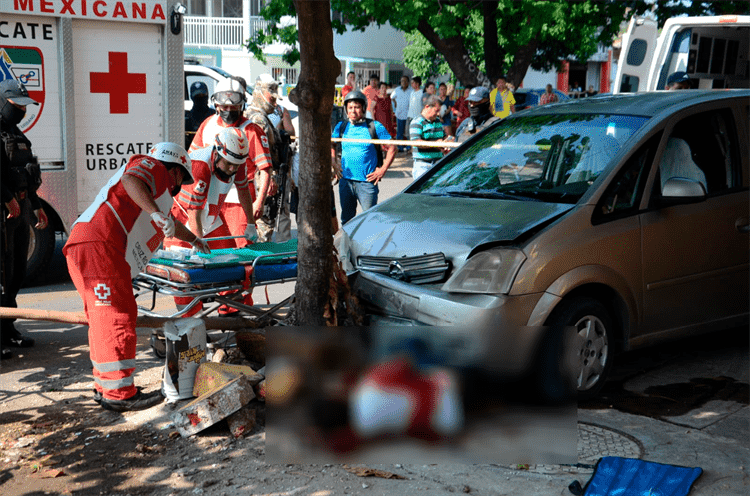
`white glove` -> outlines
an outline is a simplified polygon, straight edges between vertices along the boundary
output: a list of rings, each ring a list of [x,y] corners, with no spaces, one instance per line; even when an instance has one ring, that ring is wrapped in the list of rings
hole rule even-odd
[[[193,241],[191,243],[195,250],[201,253],[207,254],[211,253],[208,243],[205,239],[199,237],[195,237],[197,238]]]
[[[171,216],[165,215],[161,212],[158,211],[151,214],[151,217],[157,226],[161,228],[166,237],[173,237],[175,233],[175,225],[173,220]]]

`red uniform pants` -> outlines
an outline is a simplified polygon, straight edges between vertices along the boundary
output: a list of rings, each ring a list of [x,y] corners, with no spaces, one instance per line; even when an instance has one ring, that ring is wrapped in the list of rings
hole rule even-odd
[[[66,246],[64,250],[70,276],[84,303],[84,310],[89,323],[89,344],[96,389],[107,399],[118,400],[128,399],[136,394],[132,375],[135,369],[137,336],[135,331],[137,312],[137,307],[131,282],[130,268],[123,254],[112,243],[98,242],[88,242]]]

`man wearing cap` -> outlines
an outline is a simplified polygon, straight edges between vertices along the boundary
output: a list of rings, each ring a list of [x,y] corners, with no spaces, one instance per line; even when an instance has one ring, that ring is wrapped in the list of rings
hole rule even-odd
[[[516,103],[512,92],[507,87],[507,76],[501,76],[497,79],[496,86],[492,91],[489,98],[491,110],[494,115],[499,118],[504,118],[506,117],[515,111],[514,105]]]
[[[189,243],[202,252],[210,252],[207,243],[170,215],[173,199],[183,184],[193,183],[190,160],[182,146],[174,143],[158,143],[145,155],[134,155],[102,188],[94,201],[75,222],[63,250],[71,278],[84,303],[84,309],[89,325],[89,344],[95,385],[94,398],[104,409],[115,411],[141,410],[154,406],[164,400],[158,391],[146,394],[134,386],[133,375],[135,364],[137,337],[135,329],[137,314],[137,307],[131,283],[133,277],[142,271],[165,237],[176,237]]]
[[[190,96],[193,103],[191,110],[185,112],[186,149],[192,142],[195,133],[203,122],[205,120],[215,114],[215,110],[208,106],[208,89],[205,83],[196,80],[190,87]]]
[[[499,119],[492,114],[490,106],[489,90],[482,86],[478,86],[471,89],[467,98],[467,102],[469,107],[470,116],[461,123],[456,132],[456,137],[458,142],[465,141],[475,134]]]
[[[690,78],[686,72],[682,71],[672,73],[668,78],[665,88],[667,90],[674,90],[691,89]]]
[[[30,227],[37,229],[45,229],[49,223],[36,192],[41,183],[41,172],[36,158],[31,151],[31,143],[18,126],[26,114],[26,105],[39,104],[30,97],[25,87],[17,79],[7,79],[0,82],[0,185],[2,192],[3,218],[0,241],[2,245],[2,307],[17,307],[16,298],[26,274],[27,256],[30,239]],[[34,340],[23,335],[14,327],[14,319],[1,319],[0,324],[0,347],[2,359],[12,358],[12,353],[8,347],[32,347]]]
[[[257,233],[259,242],[271,242],[276,225],[276,219],[278,216],[279,230],[277,234],[277,242],[288,241],[291,237],[291,224],[288,201],[290,186],[288,179],[291,157],[288,143],[282,137],[282,133],[277,124],[283,123],[283,110],[279,109],[277,102],[278,96],[278,84],[270,74],[262,74],[256,78],[255,89],[252,96],[252,100],[245,114],[252,122],[262,128],[268,138],[272,162],[272,175],[271,179],[274,184],[271,189],[275,190],[275,194],[269,195],[266,199],[262,216],[256,220]],[[282,163],[285,167],[284,173],[286,179],[283,192],[277,190],[281,184]]]

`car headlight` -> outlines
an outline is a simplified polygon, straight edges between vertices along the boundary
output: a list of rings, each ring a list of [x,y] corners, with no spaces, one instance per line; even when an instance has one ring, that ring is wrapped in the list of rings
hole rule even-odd
[[[526,257],[520,250],[510,249],[495,249],[478,253],[471,257],[464,266],[456,272],[444,283],[442,290],[447,292],[497,294],[504,294],[508,293],[519,270]]]

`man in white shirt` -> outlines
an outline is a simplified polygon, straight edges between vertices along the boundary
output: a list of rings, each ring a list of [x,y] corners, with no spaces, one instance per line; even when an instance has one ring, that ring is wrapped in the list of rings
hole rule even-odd
[[[414,76],[411,81],[412,90],[409,101],[409,107],[407,117],[407,130],[410,125],[410,121],[419,117],[423,108],[422,101],[423,90],[421,88],[421,78],[418,76]]]
[[[397,134],[396,139],[400,140],[409,139],[404,137],[405,131],[407,128],[407,121],[410,103],[410,97],[413,91],[409,86],[409,80],[408,76],[402,76],[400,82],[400,86],[393,90],[391,97],[392,104],[397,121]],[[406,151],[409,148],[405,146],[398,146],[398,152]]]

